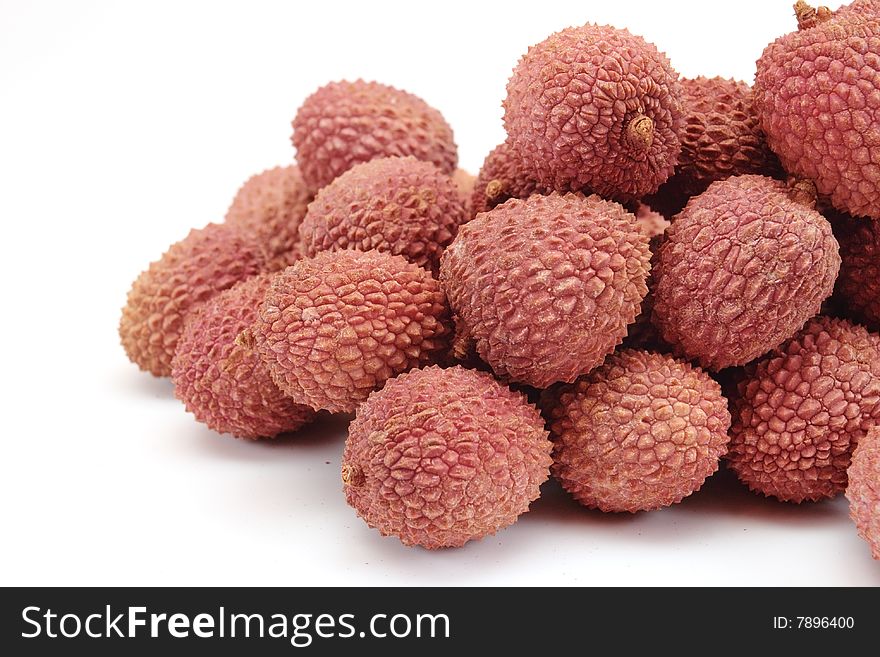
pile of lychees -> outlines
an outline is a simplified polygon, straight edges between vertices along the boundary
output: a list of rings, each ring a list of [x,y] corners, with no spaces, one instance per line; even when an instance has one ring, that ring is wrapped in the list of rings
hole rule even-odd
[[[197,419],[218,432],[255,440],[298,430],[320,412],[354,414],[343,455],[342,478],[346,500],[368,524],[407,543],[432,548],[461,545],[511,524],[537,498],[551,472],[582,505],[610,512],[634,512],[668,507],[698,490],[723,459],[751,490],[788,502],[817,501],[846,491],[855,523],[880,559],[880,334],[880,238],[880,0],[858,0],[836,12],[796,3],[798,30],[769,44],[758,62],[754,87],[721,78],[681,80],[662,52],[626,30],[590,24],[562,30],[529,49],[512,72],[503,106],[507,140],[488,155],[476,179],[458,168],[453,132],[439,112],[409,93],[374,82],[332,82],[305,100],[292,123],[297,164],[258,173],[241,187],[223,222],[193,231],[134,281],[119,329],[126,353],[142,370],[173,378],[176,394]]]

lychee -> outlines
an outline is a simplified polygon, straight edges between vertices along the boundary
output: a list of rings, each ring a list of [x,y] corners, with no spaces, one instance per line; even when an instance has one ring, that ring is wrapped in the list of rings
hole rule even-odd
[[[676,172],[650,200],[670,216],[679,213],[689,198],[701,194],[712,182],[736,175],[753,174],[782,177],[782,171],[777,159],[766,143],[754,106],[754,92],[748,84],[730,79],[698,77],[681,81],[683,92],[682,100],[685,116],[685,127],[681,134],[682,150]]]
[[[269,256],[251,235],[230,224],[209,224],[203,229],[191,231],[185,239],[176,243],[135,280],[123,309],[119,329],[122,344],[130,360],[144,370],[158,376],[170,376],[172,360],[186,315],[219,292],[267,269],[269,265]]]
[[[666,232],[654,272],[653,320],[663,338],[681,354],[712,370],[746,363],[762,355],[796,333],[819,310],[823,300],[831,294],[840,264],[837,244],[827,220],[800,199],[797,188],[788,189],[784,183],[761,176],[737,176],[714,183],[703,194],[691,200]]]
[[[297,254],[296,248],[299,240],[299,227],[305,215],[311,197],[297,165],[269,169],[248,179],[237,193],[226,215],[225,221],[254,234],[272,258],[272,269],[281,269],[293,263]]]
[[[843,304],[848,315],[874,329],[880,328],[880,220],[858,219],[843,215],[833,216],[833,226],[835,235],[839,243],[842,263],[836,285],[836,296]]]
[[[620,205],[594,196],[554,193],[547,196],[536,195],[524,200],[512,199],[464,225],[442,256],[440,277],[456,320],[457,353],[466,353],[471,342],[479,355],[500,376],[541,389],[559,381],[569,382],[599,365],[626,334],[626,326],[634,320],[645,295],[650,256],[648,237],[642,233],[635,217]]]
[[[875,3],[859,3],[857,7],[831,12],[823,6],[817,10],[800,0],[795,5],[799,29],[778,39],[767,47],[758,61],[755,83],[755,105],[769,144],[789,173],[812,180],[822,195],[829,195],[835,208],[853,215],[880,218],[880,58],[880,14]]]
[[[491,151],[484,161],[474,185],[471,203],[472,216],[490,210],[511,198],[524,199],[534,193],[545,193],[549,192],[536,182],[536,175],[527,168],[522,159],[516,154],[508,140]]]
[[[252,330],[241,338],[257,350],[279,387],[297,403],[332,412],[350,412],[388,379],[406,370],[435,362],[446,351],[451,332],[446,301],[438,282],[425,270],[400,257],[376,251],[346,251],[322,252],[313,258],[301,260],[274,277]]]
[[[542,406],[548,419],[554,447],[553,475],[582,505],[608,512],[632,512],[655,509],[677,503],[700,488],[706,478],[717,470],[720,458],[727,450],[730,415],[719,385],[702,370],[668,356],[637,350],[623,350],[605,359],[605,364],[571,385],[563,385],[547,391]]]
[[[347,249],[368,250],[373,249],[401,256],[436,273],[441,252],[454,238],[460,225],[469,219],[455,183],[434,165],[411,157],[401,158],[377,158],[354,166],[318,192],[300,227],[303,252],[307,257],[323,251]]]
[[[587,189],[601,195],[626,200],[652,193],[672,175],[681,149],[679,134],[683,126],[680,84],[667,58],[642,38],[612,27],[589,24],[562,30],[529,49],[517,65],[507,86],[504,123],[512,145],[543,186],[561,191]]]
[[[846,490],[846,496],[850,504],[850,514],[858,529],[859,535],[869,543],[874,559],[880,559],[880,427],[875,426],[861,439],[853,454],[852,462],[848,470],[848,484]]]
[[[729,463],[740,479],[753,491],[794,503],[831,497],[845,490],[852,449],[870,428],[880,423],[880,337],[849,321],[820,317],[810,321],[796,336],[748,368],[738,383],[736,396],[732,400],[732,424]]]
[[[380,157],[409,156],[432,162],[445,173],[451,176],[457,165],[457,150],[451,128],[439,112],[415,95],[380,83],[359,80],[352,82],[344,81],[331,83],[319,89],[304,101],[293,121],[293,141],[304,179],[312,191],[317,191],[356,164]]]
[[[522,395],[498,383],[488,374],[458,367],[447,369],[429,367],[392,378],[381,391],[373,393],[359,408],[350,428],[343,456],[342,475],[346,500],[369,525],[379,530],[382,535],[398,537],[405,545],[418,545],[430,549],[460,546],[511,525],[539,495],[539,487],[549,476],[551,444],[538,410]]]
[[[243,438],[270,438],[282,433],[295,431],[314,417],[313,409],[296,404],[282,393],[272,380],[265,366],[254,353],[236,342],[237,336],[252,325],[271,281],[271,274],[262,274],[248,279],[218,294],[188,316],[171,365],[176,395],[196,418],[215,431]]]

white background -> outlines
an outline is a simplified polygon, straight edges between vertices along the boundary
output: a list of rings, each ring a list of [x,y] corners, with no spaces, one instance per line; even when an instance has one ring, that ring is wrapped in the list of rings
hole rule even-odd
[[[568,25],[593,21],[625,26],[659,45],[683,75],[725,75],[752,81],[755,61],[768,41],[795,27],[790,2],[684,3],[605,1],[469,2],[11,3],[0,2],[0,219],[2,223],[2,439],[0,584],[289,584],[880,584],[880,569],[848,519],[845,499],[797,508],[753,496],[725,473],[675,509],[633,516],[606,515],[581,509],[554,485],[515,526],[460,550],[436,552],[408,549],[366,527],[344,503],[338,470],[345,423],[322,423],[289,440],[252,444],[213,434],[193,420],[173,397],[171,382],[141,373],[125,359],[115,330],[128,287],[138,272],[190,229],[221,218],[239,184],[256,171],[291,160],[290,121],[303,98],[326,81],[362,76],[409,89],[443,111],[456,133],[462,165],[475,173],[487,152],[503,139],[500,104],[509,72],[527,46]]]

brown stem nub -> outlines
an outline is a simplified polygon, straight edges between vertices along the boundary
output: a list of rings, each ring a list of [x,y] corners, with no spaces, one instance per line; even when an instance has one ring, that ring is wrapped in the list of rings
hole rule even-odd
[[[814,182],[807,179],[792,177],[787,178],[788,196],[794,201],[815,210],[818,198],[818,191]]]
[[[803,0],[797,0],[794,6],[794,9],[798,24],[798,29],[803,30],[811,28],[831,18],[832,14],[831,10],[825,6],[814,8],[809,4]]]
[[[227,358],[220,361],[219,366],[221,371],[226,372],[233,372],[239,365],[247,353],[251,352],[251,349],[238,344],[237,339],[235,344],[240,348],[232,349]]]
[[[243,348],[249,351],[253,351],[255,344],[255,339],[251,330],[249,329],[245,329],[234,339],[234,344]]]
[[[626,127],[625,134],[626,142],[633,147],[642,150],[648,150],[652,144],[654,136],[654,124],[651,118],[642,114],[638,114],[631,119]]]
[[[503,182],[500,180],[494,179],[486,185],[485,192],[486,198],[491,202],[493,202],[501,196],[503,192],[504,186]]]
[[[456,316],[454,320],[455,331],[451,346],[451,354],[454,359],[461,362],[467,362],[476,356],[476,346],[475,341],[471,336],[460,319]]]
[[[342,467],[342,481],[345,486],[352,486],[356,487],[362,485],[364,479],[362,471],[356,467],[345,463]]]

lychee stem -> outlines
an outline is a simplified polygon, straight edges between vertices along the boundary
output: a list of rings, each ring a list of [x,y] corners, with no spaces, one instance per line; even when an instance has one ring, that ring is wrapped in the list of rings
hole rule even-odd
[[[799,30],[809,29],[831,18],[832,14],[831,10],[825,6],[821,6],[815,9],[809,4],[803,0],[797,0],[794,6],[795,14],[797,18]]]
[[[245,329],[234,339],[234,344],[243,348],[249,351],[253,351],[255,344],[255,339],[251,330],[249,329]]]
[[[651,118],[643,114],[636,114],[629,122],[625,130],[625,138],[628,145],[641,150],[648,150],[652,144],[654,135],[654,124]]]
[[[818,191],[814,182],[810,180],[802,178],[791,177],[787,180],[788,192],[788,196],[794,201],[813,209],[816,207],[818,196]]]
[[[500,197],[503,191],[504,186],[502,181],[494,179],[486,185],[485,192],[486,197],[490,202]]]
[[[455,332],[451,344],[452,357],[459,361],[466,361],[475,352],[475,343],[458,317],[454,317]]]
[[[363,475],[359,468],[347,464],[342,465],[342,481],[345,486],[353,486],[357,487],[363,483]]]

